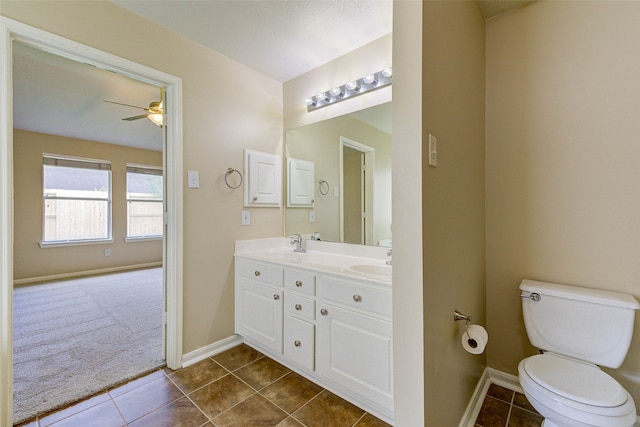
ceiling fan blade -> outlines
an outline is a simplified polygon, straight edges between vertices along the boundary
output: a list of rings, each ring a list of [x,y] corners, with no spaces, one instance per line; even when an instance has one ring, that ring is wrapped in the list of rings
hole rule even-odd
[[[149,109],[147,108],[137,106],[128,104],[122,103],[106,100],[104,100],[104,102],[119,105],[127,106],[140,109],[147,111],[149,111]]]
[[[145,114],[141,115],[124,118],[121,120],[130,121],[138,120],[140,119],[147,118],[148,114]]]

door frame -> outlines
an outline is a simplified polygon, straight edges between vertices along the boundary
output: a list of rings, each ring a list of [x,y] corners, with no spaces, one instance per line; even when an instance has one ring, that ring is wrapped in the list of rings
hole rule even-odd
[[[182,79],[62,37],[44,31],[5,17],[0,16],[0,325],[0,415],[0,425],[13,425],[13,381],[12,377],[13,353],[12,311],[13,289],[13,240],[13,92],[12,68],[13,56],[12,42],[17,41],[73,60],[90,64],[164,89],[167,97],[166,111],[167,121],[164,153],[166,197],[166,226],[163,246],[165,283],[166,315],[166,362],[169,369],[181,368],[182,358],[183,244],[183,191],[182,187],[183,139],[182,114]]]
[[[344,147],[350,147],[364,154],[364,162],[366,166],[366,173],[363,182],[364,190],[361,195],[365,200],[363,206],[367,216],[364,223],[362,239],[365,240],[361,243],[368,245],[373,245],[374,236],[373,235],[374,212],[375,178],[375,149],[369,146],[342,136],[340,136],[339,161],[339,175],[340,180],[339,185],[340,197],[339,220],[340,242],[344,242],[344,233],[345,229],[344,220]],[[363,219],[361,218],[361,226]]]

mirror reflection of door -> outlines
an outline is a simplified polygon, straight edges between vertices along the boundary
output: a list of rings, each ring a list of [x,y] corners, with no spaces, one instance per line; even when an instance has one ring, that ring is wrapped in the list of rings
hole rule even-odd
[[[373,205],[374,165],[374,149],[358,142],[341,137],[341,234],[341,241],[345,243],[360,244],[372,244]]]

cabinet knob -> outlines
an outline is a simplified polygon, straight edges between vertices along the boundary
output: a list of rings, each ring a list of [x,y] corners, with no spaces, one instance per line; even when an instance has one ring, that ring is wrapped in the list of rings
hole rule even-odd
[[[301,346],[301,342],[299,340],[295,340],[294,342],[294,346],[296,347],[300,347]]]
[[[254,202],[258,200],[258,197],[256,196],[254,196],[253,199]]]
[[[296,287],[300,287],[304,284],[299,280],[298,279],[295,283]]]
[[[295,310],[300,311],[302,308],[303,307],[299,304],[295,304]]]
[[[354,296],[353,294],[353,300],[356,302],[361,302],[362,298],[360,295],[355,294]]]
[[[281,297],[277,294],[274,294],[273,296],[274,300],[279,300],[280,298]]]
[[[321,309],[320,311],[321,315],[326,316],[328,313],[329,312],[325,309]]]
[[[254,274],[256,277],[260,276],[261,272],[260,274],[260,271],[256,270],[254,273]]]

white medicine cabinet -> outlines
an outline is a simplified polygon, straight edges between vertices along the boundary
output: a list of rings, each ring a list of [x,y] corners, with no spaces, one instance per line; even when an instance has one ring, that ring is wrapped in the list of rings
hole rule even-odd
[[[282,161],[280,156],[273,154],[246,149],[244,152],[244,165],[246,184],[244,188],[244,207],[280,207],[282,198]]]
[[[292,158],[287,158],[287,207],[312,207],[314,203],[314,164],[313,162]]]

